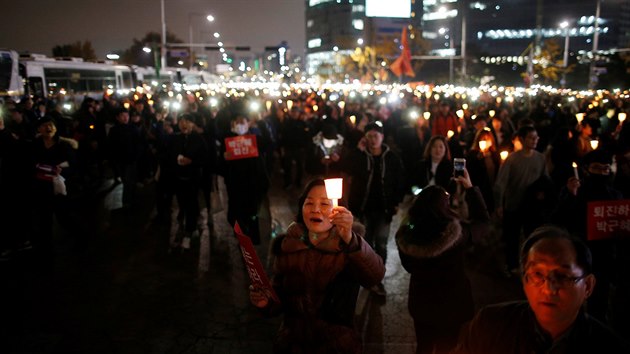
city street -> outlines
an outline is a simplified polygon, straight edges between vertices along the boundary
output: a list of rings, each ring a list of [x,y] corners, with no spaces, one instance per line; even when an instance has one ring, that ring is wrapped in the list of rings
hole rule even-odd
[[[2,334],[3,352],[124,353],[154,352],[159,353],[270,353],[279,318],[263,319],[248,301],[248,279],[237,242],[226,220],[225,210],[213,214],[214,230],[203,229],[187,251],[169,252],[168,242],[171,231],[169,220],[155,220],[153,183],[139,189],[139,203],[131,210],[118,209],[122,187],[109,181],[96,199],[75,201],[77,222],[85,230],[74,233],[58,226],[55,233],[55,264],[43,264],[32,251],[25,251],[11,261],[0,264],[0,273],[3,280],[2,303]],[[389,246],[389,258],[384,282],[387,293],[385,300],[362,289],[359,295],[355,321],[363,336],[366,353],[413,353],[416,345],[413,324],[407,310],[408,275],[401,266],[393,235],[400,221],[401,211],[394,219]],[[496,258],[497,239],[490,235],[487,240],[469,252],[468,267],[477,306],[522,297],[517,280],[502,278]],[[269,236],[272,220],[276,231],[284,230],[292,220],[299,191],[292,189],[287,192],[275,183],[269,193],[269,206],[261,212],[261,230]],[[257,249],[263,262],[270,265],[267,254],[268,236]],[[225,190],[221,188],[224,205],[226,200]]]

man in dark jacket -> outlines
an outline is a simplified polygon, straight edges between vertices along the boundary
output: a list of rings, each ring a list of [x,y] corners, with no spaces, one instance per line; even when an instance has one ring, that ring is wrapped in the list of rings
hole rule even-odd
[[[168,158],[176,164],[174,172],[175,174],[175,191],[179,208],[179,213],[178,218],[180,225],[184,225],[184,231],[183,236],[181,233],[172,241],[171,246],[186,249],[190,248],[190,238],[192,234],[197,228],[197,223],[199,212],[198,194],[202,175],[202,168],[207,160],[207,149],[205,141],[201,135],[193,131],[194,125],[194,119],[191,115],[185,114],[179,117],[179,124],[180,134],[176,135],[173,140]]]
[[[456,353],[627,353],[629,349],[611,330],[584,312],[583,306],[595,287],[595,277],[592,273],[592,259],[588,247],[578,239],[571,237],[565,230],[550,226],[544,226],[534,231],[524,244],[521,251],[521,265],[523,286],[528,302],[515,302],[489,306],[481,310],[461,333]]]
[[[398,205],[403,198],[405,181],[403,165],[400,159],[383,141],[384,137],[382,124],[377,122],[368,124],[365,128],[365,135],[354,154],[349,160],[349,173],[352,178],[349,197],[349,208],[366,227],[366,240],[382,258],[385,264],[387,257],[387,243],[392,217],[396,214]],[[381,283],[374,291],[382,296],[386,293]]]
[[[134,126],[129,124],[129,113],[126,109],[122,108],[115,113],[116,125],[111,128],[108,135],[108,147],[109,157],[115,170],[117,175],[121,178],[123,186],[123,207],[129,207],[132,203],[135,192],[135,188],[138,178],[137,164],[141,154],[141,142],[140,131]]]
[[[289,188],[292,183],[292,165],[295,161],[295,186],[300,187],[304,170],[304,163],[306,159],[306,149],[309,144],[308,129],[306,122],[302,119],[302,115],[298,107],[294,106],[290,111],[288,119],[285,119],[281,129],[281,140],[282,162],[284,173],[284,187]]]

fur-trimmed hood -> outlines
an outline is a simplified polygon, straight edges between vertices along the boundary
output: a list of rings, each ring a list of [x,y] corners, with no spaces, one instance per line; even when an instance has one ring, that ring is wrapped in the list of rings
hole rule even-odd
[[[462,231],[462,227],[458,219],[448,223],[441,233],[439,237],[424,237],[422,228],[420,226],[407,223],[400,228],[396,235],[396,241],[399,251],[411,257],[418,258],[434,258],[439,256],[461,243],[464,239]]]

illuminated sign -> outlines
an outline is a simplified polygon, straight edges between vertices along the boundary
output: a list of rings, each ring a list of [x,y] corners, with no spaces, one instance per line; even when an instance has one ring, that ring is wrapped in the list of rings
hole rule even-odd
[[[380,0],[365,0],[366,14],[367,17],[378,17],[401,18],[411,18],[411,0],[390,0],[386,1]]]

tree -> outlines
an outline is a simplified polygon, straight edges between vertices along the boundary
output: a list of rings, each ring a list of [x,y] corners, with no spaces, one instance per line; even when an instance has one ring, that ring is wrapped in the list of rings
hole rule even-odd
[[[134,38],[132,46],[123,52],[121,56],[120,62],[125,64],[143,66],[156,66],[156,60],[160,60],[161,33],[153,32],[148,32],[143,38],[139,39]],[[183,43],[183,41],[176,37],[174,34],[167,32],[166,39],[166,43]],[[182,58],[172,57],[167,55],[167,66],[177,66],[177,62]],[[147,53],[143,51],[144,46],[152,49],[152,53]]]
[[[563,51],[558,41],[554,39],[549,39],[544,42],[539,54],[534,56],[534,74],[545,84],[552,84],[559,81],[563,74],[569,73],[573,71],[575,64],[568,65],[565,69],[563,58]],[[526,77],[526,72],[521,76]]]
[[[86,61],[95,60],[96,56],[91,41],[87,40],[83,42],[79,41],[71,44],[58,45],[52,48],[52,53],[54,57],[75,57],[82,58]]]

